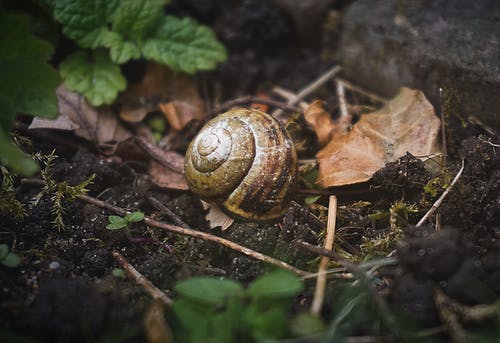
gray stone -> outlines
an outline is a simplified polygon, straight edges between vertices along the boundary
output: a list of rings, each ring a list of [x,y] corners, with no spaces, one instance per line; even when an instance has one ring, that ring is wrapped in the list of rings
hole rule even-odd
[[[344,15],[340,49],[340,58],[347,77],[360,85],[386,96],[393,96],[402,85],[423,90],[426,95],[435,106],[439,104],[439,87],[455,89],[461,100],[461,110],[463,114],[475,116],[496,129],[500,130],[500,2],[496,0],[424,0],[420,1],[398,0],[356,0],[350,6]]]

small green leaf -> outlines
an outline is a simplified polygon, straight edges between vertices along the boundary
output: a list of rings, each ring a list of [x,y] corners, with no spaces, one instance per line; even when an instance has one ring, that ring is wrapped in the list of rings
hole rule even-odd
[[[267,274],[266,274],[256,279],[250,286],[248,290],[251,296],[261,298],[269,298],[273,299],[288,298],[295,296],[300,293],[303,288],[303,284],[299,278],[295,274],[282,270],[278,270]]]
[[[120,268],[115,268],[114,270],[113,268],[112,274],[114,277],[124,279],[126,278],[126,275],[124,270]]]
[[[4,265],[11,268],[16,267],[20,265],[21,261],[20,257],[16,254],[10,252],[1,262]]]
[[[142,0],[122,0],[113,18],[112,25],[112,29],[127,39],[141,39],[147,32],[151,30],[163,16],[163,6],[166,1]]]
[[[39,168],[37,163],[32,160],[17,147],[13,144],[8,135],[4,134],[1,127],[0,130],[0,163],[4,164],[10,167],[14,171],[22,175],[33,175]]]
[[[124,218],[124,220],[129,223],[135,222],[139,222],[143,220],[145,216],[143,212],[138,211],[127,214]]]
[[[298,315],[292,319],[290,326],[292,333],[297,336],[307,336],[317,334],[324,331],[326,327],[319,316],[312,314],[309,312],[303,312]]]
[[[304,203],[307,205],[310,205],[315,203],[321,196],[322,195],[316,195],[314,196],[309,196],[304,199]]]
[[[9,248],[7,244],[0,244],[0,261],[4,260],[7,256],[9,253]]]
[[[198,70],[207,70],[215,68],[216,64],[226,59],[227,55],[224,47],[216,38],[212,31],[207,27],[201,25],[189,18],[180,19],[172,16],[165,16],[156,32],[148,40],[147,38],[142,46],[142,52],[145,58],[154,60],[160,63],[166,64],[176,70],[181,70],[189,73],[193,73]]]
[[[122,216],[111,215],[107,217],[109,218],[108,219],[110,223],[120,222],[124,222],[124,218],[120,217]]]
[[[126,221],[122,221],[118,222],[119,221],[111,223],[106,226],[106,229],[111,230],[115,230],[120,229],[126,227],[127,227],[128,223]]]
[[[54,18],[63,25],[63,32],[70,38],[75,40],[81,47],[94,49],[100,47],[105,47],[109,45],[109,40],[113,35],[107,26],[111,21],[116,10],[120,4],[120,0],[75,0],[71,1],[65,0],[55,0],[53,4]]]
[[[194,342],[201,342],[205,341],[208,335],[211,316],[212,312],[210,308],[184,298],[181,298],[174,301],[172,309],[177,319],[190,339],[185,341]]]
[[[235,281],[227,279],[220,279],[205,277],[194,277],[187,280],[181,281],[175,286],[175,290],[181,295],[187,298],[201,303],[217,305],[221,303],[226,299],[242,292],[243,290],[242,285]]]
[[[110,56],[112,61],[116,63],[121,64],[126,62],[132,59],[138,59],[141,55],[141,51],[138,45],[133,42],[125,41],[119,36],[112,39],[112,44],[110,44]]]
[[[113,63],[106,52],[101,50],[94,52],[93,61],[89,61],[86,53],[82,51],[78,51],[70,55],[60,65],[60,72],[68,89],[81,93],[89,100],[92,105],[97,106],[105,104],[111,104],[116,98],[119,92],[126,88],[126,80],[121,73],[119,66]]]

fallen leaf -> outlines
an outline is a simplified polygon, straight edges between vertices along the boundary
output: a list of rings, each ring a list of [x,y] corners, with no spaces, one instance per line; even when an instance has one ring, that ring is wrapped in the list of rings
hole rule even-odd
[[[234,219],[222,211],[216,204],[203,201],[201,201],[204,209],[207,210],[208,208],[208,212],[205,218],[209,221],[210,228],[215,229],[213,228],[221,227],[221,230],[224,231],[230,227],[234,223]]]
[[[31,129],[52,129],[69,131],[73,131],[78,136],[101,145],[111,141],[119,142],[124,140],[132,135],[119,121],[114,114],[110,107],[105,106],[97,108],[90,105],[83,96],[77,93],[69,91],[64,85],[60,85],[57,90],[58,107],[59,115],[55,120],[46,120],[35,117],[29,127]]]
[[[167,119],[172,127],[177,130],[182,129],[187,122],[194,118],[201,119],[205,116],[204,104],[190,75],[180,72],[174,71],[165,66],[153,62],[149,62],[141,82],[130,83],[126,91],[121,94],[118,102],[121,103],[120,116],[124,121],[136,123],[142,121],[148,113],[160,110],[164,111],[159,104],[165,106],[173,101],[173,108],[167,107],[167,111],[176,111],[171,113],[166,114]]]
[[[352,130],[342,135],[334,136],[327,146],[318,152],[317,157],[319,161],[319,173],[317,182],[323,187],[340,186],[368,181],[376,171],[384,166],[387,162],[395,160],[409,152],[415,156],[424,156],[439,152],[439,147],[437,143],[440,123],[432,106],[421,91],[405,88],[401,88],[400,92],[381,109],[372,113],[362,115],[359,121],[353,126]]]
[[[199,108],[189,103],[184,101],[175,100],[165,103],[160,103],[159,106],[165,117],[173,129],[178,131],[185,127],[185,125],[194,119],[201,119]]]
[[[316,100],[306,108],[304,112],[304,117],[307,123],[309,123],[313,128],[317,136],[320,146],[325,146],[331,139],[337,132],[337,134],[341,132],[339,127],[331,117],[330,113],[324,110],[323,106],[323,102],[319,100]]]
[[[183,173],[184,163],[184,156],[174,151],[164,151],[158,147],[157,154],[160,155],[163,164],[155,160],[151,160],[149,170],[150,180],[159,187],[182,190],[188,190],[189,188]],[[164,163],[168,161],[168,166]]]

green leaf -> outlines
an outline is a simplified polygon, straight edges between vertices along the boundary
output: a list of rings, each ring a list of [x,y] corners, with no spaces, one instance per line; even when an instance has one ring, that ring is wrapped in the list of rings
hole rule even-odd
[[[20,112],[51,118],[57,116],[57,100],[55,92],[59,79],[57,72],[46,62],[53,51],[52,47],[46,42],[31,35],[28,17],[0,14],[0,70],[0,161],[8,165],[15,171],[25,176],[30,176],[38,170],[38,165],[27,157],[12,143],[8,133],[15,119],[16,114]]]
[[[135,42],[125,41],[121,36],[117,35],[110,39],[110,56],[112,61],[119,64],[125,63],[131,59],[138,59],[141,55],[141,51],[139,46]]]
[[[152,29],[163,16],[163,8],[165,1],[143,0],[126,0],[121,2],[113,18],[112,25],[112,29],[127,39],[140,39],[145,36],[146,33]]]
[[[7,244],[0,244],[0,261],[4,260],[7,256],[9,253],[9,248]]]
[[[0,262],[4,265],[11,268],[16,267],[20,265],[21,261],[20,257],[16,254],[12,253],[8,253],[8,255]]]
[[[120,217],[122,216],[111,215],[107,217],[109,218],[108,219],[110,223],[120,222],[124,222],[124,218]]]
[[[235,295],[243,292],[242,285],[235,281],[227,279],[220,279],[205,277],[194,277],[180,282],[175,286],[175,290],[181,295],[187,298],[201,303],[217,305],[222,303],[226,299]]]
[[[93,61],[89,61],[86,53],[82,51],[78,51],[67,57],[65,61],[60,64],[60,72],[64,79],[65,84],[68,89],[81,93],[87,98],[92,105],[97,106],[105,104],[111,104],[116,98],[119,92],[126,88],[126,80],[121,73],[119,66],[113,63],[105,51],[97,50],[93,56]]]
[[[112,272],[112,274],[114,277],[123,279],[126,278],[126,275],[124,270],[120,268],[114,268]]]
[[[143,220],[145,216],[143,212],[136,211],[128,214],[124,217],[124,220],[129,223],[135,222],[139,222]]]
[[[211,316],[212,312],[210,308],[184,298],[181,298],[174,301],[172,305],[172,309],[181,326],[185,330],[185,334],[190,336],[189,338],[182,341],[197,342],[203,342],[208,335]]]
[[[298,315],[292,319],[290,326],[292,333],[297,336],[307,336],[317,334],[324,331],[326,327],[325,326],[320,317],[309,312],[303,312]]]
[[[116,230],[121,229],[128,226],[128,224],[125,220],[121,219],[120,221],[114,221],[107,225],[106,228],[106,229],[111,230]]]
[[[145,58],[154,60],[167,65],[176,70],[181,70],[190,73],[200,70],[206,70],[213,69],[217,63],[226,59],[227,55],[224,47],[216,38],[212,31],[207,27],[201,25],[189,18],[180,19],[172,16],[165,16],[162,21],[157,30],[151,37],[145,41],[142,47],[142,52]]]
[[[304,203],[307,205],[310,205],[315,203],[321,196],[322,195],[315,195],[313,196],[309,196],[304,199]]]
[[[250,286],[248,290],[249,294],[254,297],[263,298],[279,299],[284,298],[290,298],[300,293],[303,288],[303,283],[295,274],[282,270],[278,270],[273,272],[265,274],[254,281]]]
[[[63,32],[70,38],[75,40],[81,47],[88,48],[108,47],[110,43],[110,39],[113,35],[107,26],[111,21],[115,12],[120,4],[120,0],[55,0],[53,8],[55,19],[63,25]]]

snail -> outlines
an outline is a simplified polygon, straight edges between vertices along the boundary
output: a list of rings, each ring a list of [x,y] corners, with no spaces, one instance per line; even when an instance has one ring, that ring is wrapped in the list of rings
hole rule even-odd
[[[259,221],[271,220],[281,216],[287,211],[290,197],[298,174],[297,156],[292,139],[278,121],[268,114],[255,109],[236,109],[220,114],[205,125],[189,145],[185,160],[185,175],[190,189],[204,200],[220,205],[225,212],[240,218]]]

